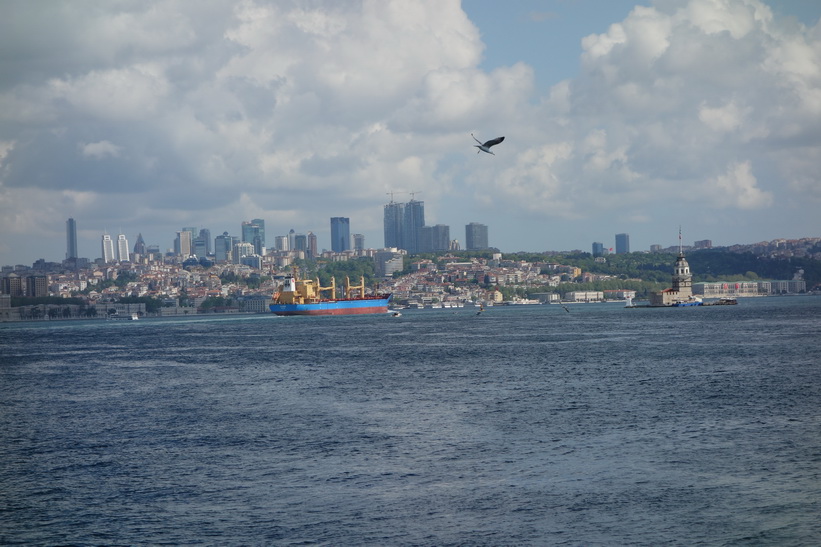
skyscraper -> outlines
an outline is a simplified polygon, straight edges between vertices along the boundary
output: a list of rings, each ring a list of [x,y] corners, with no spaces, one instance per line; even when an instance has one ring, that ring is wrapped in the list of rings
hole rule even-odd
[[[215,260],[219,262],[223,262],[231,260],[231,251],[233,247],[233,238],[226,231],[223,234],[215,238]]]
[[[117,260],[122,262],[125,261],[129,261],[129,256],[128,243],[126,238],[124,234],[119,234],[117,241]]]
[[[433,226],[425,226],[421,228],[421,232],[418,252],[433,252],[446,251],[450,249],[451,243],[449,232],[449,226],[440,224]]]
[[[425,225],[424,210],[424,202],[420,201],[412,200],[405,204],[402,231],[402,246],[410,255],[419,252],[420,244],[419,245],[421,230]]]
[[[73,218],[69,218],[66,223],[67,245],[66,259],[74,259],[78,258],[77,239],[77,234],[76,223]]]
[[[350,219],[346,217],[333,217],[330,219],[331,231],[331,249],[335,252],[342,252],[350,249]]]
[[[147,249],[143,238],[140,232],[133,249],[134,253],[141,256],[145,256],[147,253]]]
[[[412,254],[419,251],[421,229],[425,226],[424,211],[424,202],[413,200],[407,203],[398,203],[392,202],[384,206],[384,225],[385,247],[394,247],[406,250]]]
[[[594,242],[592,245],[592,255],[595,257],[603,256],[604,252],[604,248],[603,243],[599,242]]]
[[[254,219],[251,221],[242,221],[242,242],[250,243],[254,246],[255,254],[261,255],[265,255],[265,227],[263,219]]]
[[[307,236],[308,252],[308,258],[315,259],[318,255],[318,244],[317,237],[314,233],[309,231]]]
[[[353,234],[352,236],[354,244],[353,248],[357,251],[361,251],[365,249],[365,236],[362,234]]]
[[[188,229],[184,229],[176,233],[177,235],[175,242],[175,254],[184,258],[189,257],[192,253],[192,232]]]
[[[629,234],[623,233],[621,234],[616,234],[615,239],[615,250],[616,254],[630,253]]]
[[[198,238],[204,241],[205,245],[205,253],[201,256],[204,256],[212,254],[212,247],[210,230],[204,228],[199,231]]]
[[[404,204],[400,203],[391,202],[384,206],[384,215],[383,219],[384,229],[384,247],[389,248],[402,248],[401,241],[402,221],[404,214]]]
[[[109,234],[103,234],[102,239],[102,259],[104,263],[109,263],[115,261],[115,255],[114,244]]]
[[[488,226],[478,223],[473,222],[465,226],[466,236],[465,240],[466,250],[482,250],[488,248]]]

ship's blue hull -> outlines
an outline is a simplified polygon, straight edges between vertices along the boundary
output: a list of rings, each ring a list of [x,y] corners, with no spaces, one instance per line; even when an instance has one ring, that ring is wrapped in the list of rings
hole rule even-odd
[[[362,299],[350,299],[330,300],[307,304],[270,304],[270,311],[280,316],[301,315],[341,315],[387,313],[391,295],[376,297],[370,297]]]

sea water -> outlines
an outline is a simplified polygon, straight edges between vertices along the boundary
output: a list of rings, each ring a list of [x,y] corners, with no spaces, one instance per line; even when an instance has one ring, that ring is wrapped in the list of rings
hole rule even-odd
[[[272,315],[126,321],[41,322],[0,325],[0,544],[55,545],[168,544],[255,545],[818,545],[821,537],[821,298],[813,297],[742,299],[737,306],[664,309],[627,309],[618,304],[551,305],[406,311],[399,318],[386,315],[337,317],[277,317]]]

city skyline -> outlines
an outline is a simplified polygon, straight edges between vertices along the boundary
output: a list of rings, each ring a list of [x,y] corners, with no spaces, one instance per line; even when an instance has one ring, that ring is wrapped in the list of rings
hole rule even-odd
[[[612,241],[612,233],[629,233],[633,249],[645,249],[684,224],[693,240],[711,239],[717,245],[816,236],[821,189],[814,158],[821,155],[821,136],[817,131],[821,3],[792,0],[577,0],[525,0],[503,7],[489,0],[406,3],[389,1],[346,5],[320,0],[307,7],[300,2],[232,1],[204,5],[153,1],[105,4],[94,9],[60,0],[51,3],[17,2],[0,4],[0,47],[7,51],[0,93],[0,264],[65,256],[66,218],[77,219],[78,255],[96,255],[104,227],[119,227],[131,242],[138,234],[165,249],[181,226],[209,226],[213,233],[234,233],[237,220],[265,219],[269,234],[312,228],[322,242],[330,239],[327,219],[343,213],[374,248],[383,232],[382,206],[388,193],[427,201],[427,226],[448,225],[453,233],[477,219],[492,228],[492,245],[506,252],[587,249],[593,241]],[[483,138],[507,137],[494,156],[476,154],[470,134]]]

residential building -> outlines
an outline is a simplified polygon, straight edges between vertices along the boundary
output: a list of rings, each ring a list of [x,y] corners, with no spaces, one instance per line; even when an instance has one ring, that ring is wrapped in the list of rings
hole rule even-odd
[[[335,252],[342,252],[350,250],[350,219],[346,217],[333,217],[330,219],[331,235],[331,249]]]

